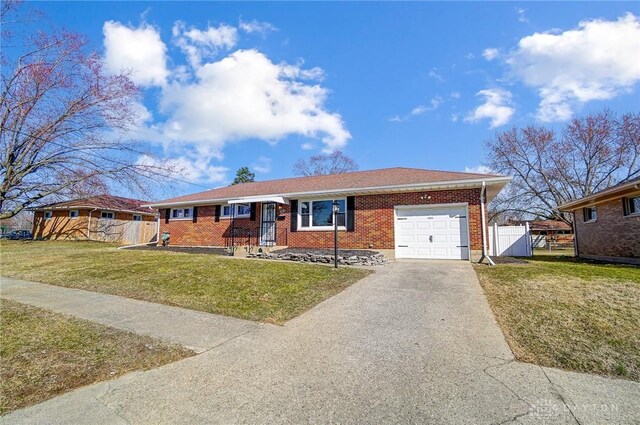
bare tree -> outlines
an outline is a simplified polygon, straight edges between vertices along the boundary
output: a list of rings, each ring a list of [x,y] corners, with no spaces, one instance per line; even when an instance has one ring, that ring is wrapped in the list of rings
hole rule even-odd
[[[16,2],[3,2],[1,17],[3,44],[1,61],[2,67],[2,91],[0,101],[0,219],[10,218],[34,204],[56,197],[68,197],[78,192],[87,193],[92,188],[102,190],[115,184],[132,189],[142,189],[141,179],[153,172],[150,167],[135,164],[140,153],[132,142],[121,140],[117,135],[129,129],[136,119],[134,108],[139,92],[127,75],[109,75],[103,70],[102,61],[98,54],[89,49],[86,39],[79,34],[62,30],[50,32],[13,33],[10,26],[14,25],[22,32],[29,26],[16,17],[20,12]]]
[[[300,160],[294,165],[293,174],[300,176],[326,175],[331,174],[340,174],[359,170],[358,167],[354,160],[347,156],[341,151],[334,151],[333,153],[327,154],[322,154],[311,156],[308,161]]]
[[[585,196],[623,181],[640,177],[640,113],[628,113],[620,117],[610,111],[605,111],[573,119],[568,123],[559,138],[552,130],[538,126],[530,126],[523,128],[515,128],[497,135],[487,143],[490,167],[497,172],[514,176],[509,189],[491,206],[494,214],[510,213],[523,214],[564,221],[571,224],[571,217],[558,211],[557,207],[565,202]]]

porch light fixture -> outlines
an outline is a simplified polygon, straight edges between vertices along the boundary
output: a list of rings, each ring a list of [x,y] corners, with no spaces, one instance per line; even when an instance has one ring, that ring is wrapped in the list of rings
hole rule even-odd
[[[338,233],[337,216],[339,212],[340,208],[340,203],[336,200],[332,203],[333,211],[334,234],[334,267],[338,269]]]

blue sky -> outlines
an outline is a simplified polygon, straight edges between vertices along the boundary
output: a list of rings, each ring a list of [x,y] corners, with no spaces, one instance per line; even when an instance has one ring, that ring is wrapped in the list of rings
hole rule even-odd
[[[364,169],[398,166],[450,170],[476,170],[485,159],[483,141],[510,126],[542,123],[558,129],[572,116],[608,108],[621,113],[639,110],[640,52],[639,2],[551,2],[529,3],[495,2],[348,3],[54,2],[30,4],[44,11],[53,23],[88,35],[91,45],[104,56],[108,69],[128,68],[144,93],[139,109],[141,118],[133,137],[153,151],[157,159],[141,158],[141,162],[169,161],[185,169],[181,176],[211,188],[230,183],[237,168],[246,165],[255,170],[258,181],[290,176],[295,160],[340,147]],[[177,185],[177,192],[197,191],[202,188]]]

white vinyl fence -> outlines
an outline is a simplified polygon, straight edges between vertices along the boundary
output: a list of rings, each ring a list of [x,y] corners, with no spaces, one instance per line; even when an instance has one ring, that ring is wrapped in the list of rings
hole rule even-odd
[[[489,227],[489,237],[490,247],[489,251],[491,256],[532,256],[532,242],[528,223],[522,226],[498,226],[496,223],[493,227]]]

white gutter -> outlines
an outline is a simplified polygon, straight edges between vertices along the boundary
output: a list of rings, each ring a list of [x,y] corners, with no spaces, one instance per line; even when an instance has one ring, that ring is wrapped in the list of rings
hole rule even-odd
[[[481,222],[482,236],[482,256],[479,262],[486,258],[491,266],[495,266],[495,264],[492,260],[487,254],[487,228],[486,230],[487,224],[485,218],[485,198],[486,186],[485,181],[482,181],[482,187],[480,195],[481,207],[481,216],[482,224]]]
[[[379,186],[360,188],[352,188],[328,190],[302,192],[267,194],[261,196],[263,197],[276,197],[289,198],[310,197],[320,195],[326,195],[363,192],[373,192],[401,190],[412,191],[445,189],[458,188],[477,188],[481,182],[484,188],[485,182],[494,183],[508,183],[512,177],[495,177],[484,180],[473,179],[471,180],[459,180],[440,182],[417,184],[416,183],[401,185]],[[142,205],[145,207],[165,207],[187,205],[204,205],[227,202],[231,200],[235,200],[239,197],[215,198],[209,199],[171,202],[150,204]]]
[[[90,237],[91,231],[90,227],[91,223],[91,216],[92,212],[94,212],[98,210],[98,208],[94,208],[93,210],[89,211],[88,222],[87,235],[87,239],[90,240],[91,240],[91,235]]]
[[[289,204],[288,200],[287,200],[280,196],[253,196],[255,197],[250,197],[233,199],[229,200],[227,204],[239,204],[257,202],[272,202],[280,204]]]

